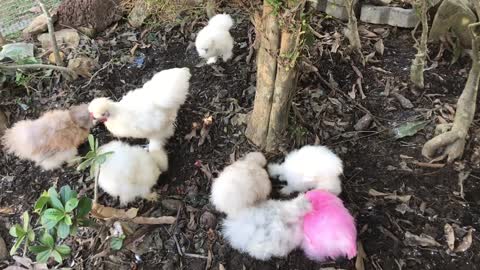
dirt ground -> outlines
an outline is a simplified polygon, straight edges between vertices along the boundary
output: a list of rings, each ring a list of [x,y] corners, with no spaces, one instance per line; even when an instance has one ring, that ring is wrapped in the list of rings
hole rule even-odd
[[[477,135],[480,131],[476,117],[463,159],[451,165],[431,167],[421,155],[421,147],[432,135],[438,116],[452,122],[451,110],[463,88],[470,64],[467,56],[451,65],[452,56],[447,51],[441,60],[435,61],[438,45],[431,49],[425,90],[416,90],[408,86],[409,66],[414,55],[413,42],[409,31],[377,26],[363,26],[361,33],[365,56],[374,51],[374,44],[382,38],[384,46],[384,56],[377,54],[365,65],[350,55],[338,22],[319,16],[314,19],[313,27],[320,35],[315,36],[307,54],[309,61],[303,65],[298,90],[295,96],[288,135],[283,148],[287,151],[305,144],[319,143],[329,146],[344,160],[343,199],[356,218],[359,237],[365,251],[365,269],[480,269],[480,191],[477,149],[480,145]],[[285,258],[262,262],[234,250],[223,240],[220,232],[222,217],[207,201],[212,178],[233,160],[256,148],[244,138],[245,119],[253,104],[255,77],[255,58],[249,55],[255,32],[246,17],[235,12],[237,24],[232,31],[236,41],[233,60],[213,66],[201,65],[193,46],[194,33],[206,19],[193,20],[180,26],[165,25],[134,30],[122,24],[108,34],[102,34],[93,40],[82,42],[80,50],[99,59],[100,69],[91,80],[81,79],[71,83],[58,82],[54,77],[35,81],[30,95],[26,95],[24,88],[8,86],[0,90],[0,108],[9,113],[10,124],[22,119],[36,117],[46,110],[89,101],[96,96],[109,96],[116,99],[150,79],[154,72],[173,67],[191,67],[192,75],[189,99],[179,112],[176,135],[168,143],[170,166],[168,174],[162,175],[155,188],[162,196],[158,203],[138,201],[130,205],[149,215],[179,215],[175,225],[149,228],[146,234],[135,242],[138,256],[126,249],[101,259],[91,259],[103,249],[90,249],[87,240],[96,235],[93,229],[82,230],[77,240],[71,240],[74,250],[73,257],[63,265],[79,269],[206,269],[209,263],[212,269],[355,269],[355,260],[319,263],[308,260],[299,250]],[[20,214],[31,207],[42,191],[53,185],[69,184],[82,193],[93,194],[91,181],[72,167],[45,173],[31,163],[19,160],[2,152],[0,159],[0,208],[11,208],[15,214],[0,214],[0,233],[10,249],[13,240],[8,234],[8,228],[19,220]],[[448,223],[454,227],[458,245],[469,229],[474,228],[473,243],[465,252],[449,252],[444,235],[444,226]],[[389,131],[401,124],[420,119],[429,121],[427,127],[413,136],[395,140]],[[194,122],[200,123],[208,116],[213,116],[213,124],[204,143],[199,146],[199,138],[186,139]],[[368,112],[373,115],[373,123],[363,131],[356,131],[353,126]],[[91,131],[103,144],[114,139],[102,125]],[[437,243],[425,246],[409,237],[410,233],[425,238],[432,237]],[[471,172],[463,183],[465,196],[460,197],[458,181],[460,172]],[[104,193],[100,198],[101,203],[116,207],[119,203]],[[411,108],[403,108],[394,91],[411,100]],[[353,97],[352,87],[360,76],[365,99],[357,88]],[[269,160],[281,160],[283,153],[268,156]],[[139,46],[132,56],[130,51],[136,42]],[[131,143],[146,144],[141,139]],[[392,196],[376,194],[375,190]],[[8,264],[0,261],[0,268]]]

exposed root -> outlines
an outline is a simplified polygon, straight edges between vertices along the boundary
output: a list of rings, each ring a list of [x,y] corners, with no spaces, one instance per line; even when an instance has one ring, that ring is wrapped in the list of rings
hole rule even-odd
[[[453,125],[451,130],[445,133],[438,135],[427,142],[422,149],[422,153],[425,157],[434,159],[434,161],[442,160],[447,157],[447,162],[451,162],[463,155],[468,130],[473,120],[476,107],[476,101],[480,76],[480,61],[479,57],[480,41],[480,37],[475,33],[475,29],[480,25],[480,23],[476,23],[468,26],[470,33],[472,36],[472,66],[464,89],[458,100],[456,113]],[[438,157],[433,156],[440,153]]]

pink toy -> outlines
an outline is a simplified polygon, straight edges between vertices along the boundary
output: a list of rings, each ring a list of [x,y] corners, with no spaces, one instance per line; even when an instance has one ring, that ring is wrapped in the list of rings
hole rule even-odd
[[[302,243],[302,247],[307,256],[314,260],[321,261],[327,259],[334,259],[338,257],[346,257],[350,259],[356,256],[356,236],[357,234],[354,219],[338,197],[328,192],[319,190],[313,190],[306,193],[306,197],[311,203],[313,208],[304,218],[304,238]]]

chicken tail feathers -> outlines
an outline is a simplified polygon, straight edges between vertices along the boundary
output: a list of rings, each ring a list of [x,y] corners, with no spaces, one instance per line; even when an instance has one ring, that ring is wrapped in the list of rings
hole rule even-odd
[[[155,104],[161,107],[168,108],[174,108],[176,109],[182,105],[185,101],[188,93],[191,75],[189,68],[183,67],[185,68],[176,68],[165,70],[155,74],[152,79],[143,86],[144,89],[151,89],[153,94],[152,97]]]

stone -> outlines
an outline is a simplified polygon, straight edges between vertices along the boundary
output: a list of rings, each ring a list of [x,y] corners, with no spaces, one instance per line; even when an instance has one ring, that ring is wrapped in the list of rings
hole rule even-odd
[[[68,63],[68,68],[72,69],[74,71],[79,75],[85,78],[89,78],[92,77],[92,71],[96,66],[97,68],[97,62],[93,59],[88,57],[82,56],[72,59],[70,59]]]
[[[324,12],[329,15],[344,21],[348,21],[348,15],[346,7],[346,1],[344,0],[319,0],[315,3],[317,3],[317,10],[321,12]],[[359,12],[359,6],[358,4],[354,7],[354,11],[357,16],[358,16]]]
[[[137,0],[135,3],[133,8],[130,13],[128,17],[128,21],[131,26],[135,28],[141,27],[144,21],[150,14],[150,12],[147,4],[145,0]]]
[[[73,29],[61,29],[63,30],[56,31],[55,34],[55,39],[57,40],[57,44],[60,48],[62,45],[66,45],[67,48],[77,48],[80,42],[80,37],[77,31]],[[52,45],[49,33],[45,33],[38,36],[37,39],[41,42],[41,46],[45,49],[50,49]]]
[[[58,23],[61,25],[70,26],[76,28],[83,26],[95,29],[97,33],[103,31],[108,27],[122,18],[123,14],[121,4],[121,0],[63,0],[57,9]]]
[[[42,14],[33,19],[33,20],[23,31],[24,36],[25,35],[34,35],[39,34],[44,32],[48,30],[47,21],[47,17],[43,14]],[[56,17],[55,16],[51,18],[54,22]]]
[[[375,24],[384,24],[404,28],[414,28],[419,21],[414,9],[405,9],[397,7],[378,6],[368,5],[364,5],[361,9],[361,13],[360,20],[363,22]]]

